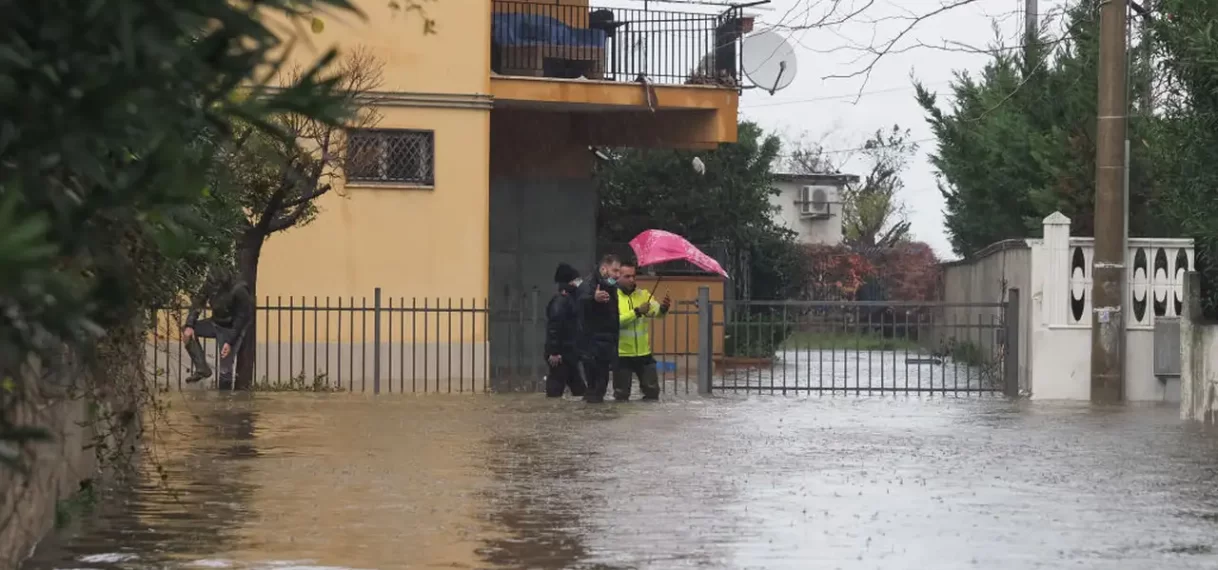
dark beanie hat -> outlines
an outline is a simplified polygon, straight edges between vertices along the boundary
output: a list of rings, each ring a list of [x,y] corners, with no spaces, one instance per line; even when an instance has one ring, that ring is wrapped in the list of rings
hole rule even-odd
[[[555,283],[568,283],[580,277],[579,274],[575,268],[564,262],[558,264],[555,272],[554,279]]]

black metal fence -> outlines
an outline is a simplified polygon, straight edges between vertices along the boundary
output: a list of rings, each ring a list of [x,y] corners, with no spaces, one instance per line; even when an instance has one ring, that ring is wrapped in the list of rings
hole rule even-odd
[[[650,339],[664,393],[932,393],[945,394],[1018,393],[1019,355],[1018,291],[1011,291],[1008,302],[971,304],[876,302],[738,301],[711,300],[708,288],[701,288],[696,299],[676,299],[668,315],[653,322]],[[371,298],[266,298],[256,312],[253,388],[386,393],[439,393],[534,391],[543,385],[544,298],[537,293],[497,303],[471,299],[413,299],[382,296],[379,291]],[[186,309],[172,308],[155,312],[147,359],[164,388],[182,388],[191,368],[180,340]],[[214,341],[204,341],[210,356],[219,359]]]
[[[1018,394],[1018,299],[1013,304],[963,304],[892,302],[774,302],[756,301],[736,304],[726,320],[714,322],[714,327],[723,327],[722,348],[713,356],[714,372],[706,379],[708,391],[772,393],[827,392],[856,394],[913,393],[965,394],[995,393]]]
[[[634,82],[642,75],[656,83],[681,84],[710,84],[736,88],[740,85],[739,44],[744,25],[740,8],[732,7],[713,13],[697,13],[535,2],[494,0],[492,13],[491,66],[494,72],[503,75]]]
[[[298,389],[322,391],[454,393],[532,388],[518,385],[524,378],[541,376],[541,330],[535,304],[517,300],[496,306],[482,299],[409,298],[382,296],[379,289],[373,297],[322,298],[280,297],[261,300],[250,333],[255,336],[254,353],[238,357],[254,359],[254,389]],[[182,345],[180,333],[188,311],[183,307],[164,308],[153,313],[147,360],[162,386],[182,388],[193,368]],[[202,339],[214,370],[218,370],[219,349],[214,340]],[[214,376],[205,383],[215,387],[218,378]],[[496,337],[498,350],[491,347],[491,339]]]

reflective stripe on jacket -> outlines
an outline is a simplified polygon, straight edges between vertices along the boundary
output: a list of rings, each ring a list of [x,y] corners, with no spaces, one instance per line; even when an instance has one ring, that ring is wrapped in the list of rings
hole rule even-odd
[[[620,327],[619,335],[618,352],[618,357],[627,357],[648,356],[652,352],[650,344],[648,319],[661,316],[660,305],[645,289],[637,288],[630,294],[618,289],[618,303]],[[636,314],[635,308],[646,306],[645,318],[641,318]]]

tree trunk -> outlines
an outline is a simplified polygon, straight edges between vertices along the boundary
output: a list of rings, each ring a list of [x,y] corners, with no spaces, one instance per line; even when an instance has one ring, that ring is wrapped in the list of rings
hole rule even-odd
[[[237,261],[240,278],[246,283],[257,307],[257,287],[258,267],[261,251],[266,237],[256,228],[248,228],[239,239],[237,250]],[[234,384],[235,390],[250,390],[253,386],[256,355],[258,314],[256,309],[250,322],[239,351]]]

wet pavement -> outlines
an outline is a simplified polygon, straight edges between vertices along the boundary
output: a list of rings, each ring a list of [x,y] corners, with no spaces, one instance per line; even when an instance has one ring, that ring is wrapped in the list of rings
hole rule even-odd
[[[741,369],[729,369],[716,374],[714,385],[721,389],[765,392],[782,391],[806,391],[881,392],[920,391],[960,394],[966,392],[1002,391],[1001,365],[974,366],[919,351],[889,350],[864,351],[838,350],[780,350],[770,365]]]
[[[1218,435],[1178,421],[1174,407],[1092,408],[1086,405],[1046,405],[984,397],[686,397],[594,407],[533,396],[367,397],[286,394],[246,396],[206,394],[177,397],[158,428],[145,479],[93,516],[44,544],[26,569],[196,568],[275,569],[536,568],[540,569],[825,568],[862,569],[1046,568],[1149,569],[1218,567]]]

